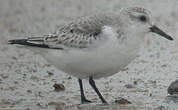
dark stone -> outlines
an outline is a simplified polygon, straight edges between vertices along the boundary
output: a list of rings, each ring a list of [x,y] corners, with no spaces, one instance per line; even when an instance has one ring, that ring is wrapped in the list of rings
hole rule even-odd
[[[59,92],[60,91],[64,91],[65,89],[64,85],[62,84],[56,84],[56,82],[53,86],[55,91]]]
[[[126,99],[122,98],[118,98],[120,99],[116,99],[115,102],[115,103],[120,104],[131,104],[131,102]]]
[[[177,94],[178,94],[178,80],[177,80],[173,82],[172,82],[168,88],[168,90],[167,90],[170,95]]]

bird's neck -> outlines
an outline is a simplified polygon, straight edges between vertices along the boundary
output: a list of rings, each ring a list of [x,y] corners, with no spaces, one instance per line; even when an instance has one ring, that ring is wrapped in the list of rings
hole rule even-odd
[[[124,31],[124,34],[123,34],[120,42],[124,45],[128,47],[130,47],[131,51],[133,49],[139,49],[142,44],[142,43],[144,40],[144,33],[137,32],[136,30],[131,30],[133,31]]]

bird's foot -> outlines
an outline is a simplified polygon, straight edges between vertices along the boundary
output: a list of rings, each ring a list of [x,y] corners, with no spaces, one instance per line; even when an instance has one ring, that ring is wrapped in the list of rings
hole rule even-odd
[[[102,100],[102,103],[105,105],[109,105],[107,101],[106,100]]]
[[[82,99],[81,102],[81,104],[86,104],[91,103],[93,102],[87,99]]]

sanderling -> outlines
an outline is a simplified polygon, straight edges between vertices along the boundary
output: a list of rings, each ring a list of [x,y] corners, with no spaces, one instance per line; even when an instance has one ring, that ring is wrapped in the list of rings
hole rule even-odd
[[[101,13],[81,18],[68,23],[62,26],[54,33],[49,35],[45,35],[41,37],[30,37],[26,39],[9,40],[9,44],[18,44],[28,46],[34,51],[40,54],[49,62],[54,65],[59,69],[65,72],[78,78],[80,88],[81,96],[81,103],[88,103],[92,101],[86,99],[83,88],[82,79],[88,79],[90,84],[97,94],[103,103],[107,103],[97,88],[93,79],[110,76],[117,73],[130,63],[137,55],[141,44],[144,38],[146,33],[152,32],[156,33],[170,40],[174,39],[156,26],[153,22],[149,11],[143,8],[137,7],[129,7],[115,13]]]

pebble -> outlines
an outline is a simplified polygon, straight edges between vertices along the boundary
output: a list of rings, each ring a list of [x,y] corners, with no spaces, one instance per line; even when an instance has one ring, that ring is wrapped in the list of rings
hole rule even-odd
[[[56,82],[53,86],[55,91],[59,92],[60,91],[64,91],[65,90],[65,86],[62,84],[57,84]]]
[[[173,82],[172,82],[168,88],[167,90],[170,95],[177,94],[178,94],[178,80],[177,80]]]
[[[130,84],[126,84],[125,87],[129,89],[131,88],[135,88],[134,85]]]
[[[131,102],[126,99],[122,98],[118,98],[120,99],[116,99],[115,102],[115,103],[120,104],[125,104],[123,105],[127,104],[131,104]]]

